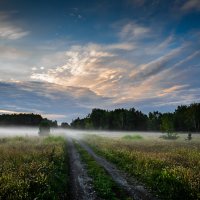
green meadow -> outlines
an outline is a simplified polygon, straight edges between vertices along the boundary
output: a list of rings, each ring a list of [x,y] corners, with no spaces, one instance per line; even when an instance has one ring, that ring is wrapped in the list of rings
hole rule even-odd
[[[197,139],[189,141],[180,137],[176,140],[167,140],[157,137],[147,137],[143,134],[137,133],[133,134],[122,135],[118,137],[109,137],[94,135],[86,135],[82,137],[82,141],[93,149],[95,153],[113,164],[123,173],[125,172],[128,176],[133,178],[146,187],[149,192],[160,199],[165,199],[174,200],[178,199],[185,200],[195,200],[200,199],[200,141]],[[74,192],[70,186],[72,180],[70,180],[70,164],[68,143],[66,138],[62,137],[57,137],[49,136],[47,137],[12,137],[0,139],[0,199],[6,199],[10,200],[15,199],[53,199],[58,200],[63,199],[71,199],[70,192]],[[112,177],[106,171],[79,143],[80,137],[78,139],[74,138],[74,147],[80,156],[81,161],[84,165],[88,175],[91,179],[91,183],[98,196],[102,199],[131,199],[123,189],[113,181]]]
[[[64,139],[60,137],[53,137],[41,138],[37,137],[33,138],[23,137],[15,137],[13,138],[1,138],[0,141],[0,199],[4,200],[23,199],[65,199],[68,194],[67,190],[69,181],[67,164],[68,160],[66,149],[66,143]]]
[[[111,162],[115,164],[117,167],[143,183],[156,195],[163,199],[200,199],[200,141],[186,141],[181,138],[177,140],[166,140],[158,138],[146,139],[138,135],[127,135],[120,138],[110,138],[91,135],[86,137],[85,141],[91,146],[96,153],[104,157]]]

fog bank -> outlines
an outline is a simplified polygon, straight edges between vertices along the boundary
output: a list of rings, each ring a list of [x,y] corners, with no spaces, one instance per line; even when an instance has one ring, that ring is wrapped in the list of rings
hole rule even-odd
[[[108,137],[116,138],[120,138],[124,136],[125,135],[134,135],[132,134],[140,135],[145,138],[147,139],[150,138],[158,138],[164,133],[156,132],[150,132],[130,131],[108,131],[90,130],[92,131],[86,130],[75,130],[71,129],[55,128],[51,128],[51,130],[50,135],[54,135],[56,136],[60,135],[65,136],[69,136],[75,138],[80,138],[85,135],[87,134],[91,135],[93,134]],[[22,136],[26,136],[30,137],[39,136],[38,131],[39,133],[39,128],[37,127],[28,127],[10,126],[3,126],[5,127],[0,127],[0,137],[7,137]],[[186,138],[187,136],[187,134],[186,133],[182,134],[179,134],[180,139],[181,138]],[[193,139],[200,138],[200,134],[193,134]]]
[[[93,131],[85,130],[75,130],[71,129],[55,128],[51,128],[51,130],[50,134],[53,135],[63,135],[67,136],[80,137],[81,135],[90,134],[95,134],[103,136],[112,137],[120,137],[124,135],[131,134],[139,134],[149,136],[157,136],[161,134],[162,133],[148,132],[133,132],[123,131],[125,132],[117,131],[105,131],[91,130]],[[4,137],[21,136],[38,136],[39,128],[37,127],[28,127],[10,126],[3,126],[5,127],[0,127],[0,137]]]

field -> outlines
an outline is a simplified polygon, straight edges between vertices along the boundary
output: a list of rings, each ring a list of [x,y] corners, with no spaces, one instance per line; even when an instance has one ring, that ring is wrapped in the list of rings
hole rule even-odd
[[[67,166],[68,159],[66,155],[66,147],[65,141],[60,137],[37,138],[17,137],[12,138],[0,138],[0,199],[13,199],[59,199],[65,199],[68,194],[67,187],[69,179],[68,177]]]
[[[200,143],[199,136],[195,135],[191,141],[185,140],[186,135],[181,136],[176,140],[165,140],[160,138],[158,134],[149,133],[121,133],[97,132],[95,136],[94,131],[89,133],[68,131],[61,136],[37,137],[18,136],[14,137],[0,138],[0,199],[59,199],[105,199],[110,200],[153,199],[153,198],[174,200],[178,199],[183,200],[195,200],[200,199]]]
[[[181,139],[177,141],[168,141],[160,139],[145,139],[139,135],[127,135],[120,138],[114,139],[96,136],[88,136],[85,140],[95,151],[96,153],[101,155],[116,165],[122,170],[146,184],[155,194],[164,199],[199,199],[200,197],[200,142],[185,141]]]

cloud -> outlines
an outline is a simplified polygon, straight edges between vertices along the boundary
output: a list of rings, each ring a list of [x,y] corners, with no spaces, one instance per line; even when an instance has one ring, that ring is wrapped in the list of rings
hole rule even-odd
[[[65,120],[69,122],[76,117],[81,113],[84,115],[88,114],[92,108],[96,107],[96,102],[98,105],[102,105],[102,108],[108,106],[111,102],[109,98],[104,98],[95,94],[87,88],[75,87],[68,87],[49,83],[35,82],[0,82],[0,91],[1,113],[28,113],[32,112],[41,114],[52,119]]]
[[[129,101],[136,102],[154,98],[159,98],[162,96],[174,95],[174,91],[167,90],[167,88],[172,88],[175,86],[181,86],[176,88],[178,92],[181,88],[188,84],[178,82],[177,76],[182,72],[185,77],[185,71],[183,70],[188,68],[187,63],[195,58],[199,53],[194,51],[193,47],[183,44],[176,48],[170,46],[171,42],[175,40],[172,36],[168,36],[162,43],[158,43],[157,48],[153,55],[153,59],[146,62],[144,61],[140,64],[138,64],[136,59],[135,62],[131,62],[129,57],[123,58],[124,54],[116,51],[116,46],[108,44],[109,45],[88,44],[84,46],[73,46],[65,53],[66,57],[66,63],[62,66],[56,67],[43,72],[44,73],[32,73],[31,79],[36,80],[53,83],[69,87],[75,86],[81,88],[86,88],[98,96],[110,98],[114,106],[116,104],[131,102]],[[133,53],[130,49],[130,57],[132,58]],[[82,91],[76,90],[78,94]],[[181,71],[178,66],[182,66]]]
[[[180,91],[180,89],[186,88],[190,85],[184,84],[186,85],[175,85],[169,88],[164,89],[158,96],[164,96],[175,92]]]
[[[19,27],[18,27],[9,21],[9,17],[8,15],[4,13],[0,13],[0,39],[13,40],[21,39],[22,38],[28,35],[29,33],[29,31],[26,31]]]
[[[151,93],[151,95],[139,95],[136,99],[131,98],[121,99],[121,101],[116,101],[116,99],[99,96],[86,88],[76,87],[68,87],[51,83],[37,82],[0,82],[0,96],[1,108],[0,113],[10,114],[13,113],[38,113],[45,117],[55,120],[70,122],[73,118],[84,116],[91,112],[92,108],[112,109],[120,107],[125,107],[129,108],[135,106],[139,109],[145,108],[145,105],[151,107],[151,110],[159,106],[174,105],[185,103],[190,103],[199,98],[200,98],[199,92],[199,88],[193,89],[188,85],[176,85],[164,89],[158,93],[164,95],[155,95],[158,89],[152,93],[154,88],[148,88],[149,83],[152,87],[151,80],[149,80],[143,84],[139,85],[134,88],[128,88],[127,92],[132,93],[137,95],[140,91],[144,93]]]
[[[119,33],[119,37],[122,39],[128,40],[141,38],[146,37],[148,37],[151,32],[150,28],[149,28],[145,26],[140,25],[134,22],[129,22],[122,26],[122,27]]]
[[[181,9],[184,11],[198,10],[199,12],[200,8],[200,4],[199,0],[188,0],[182,5]]]
[[[170,52],[169,53],[154,60],[146,64],[142,64],[138,69],[139,70],[133,70],[131,74],[130,73],[130,77],[135,79],[136,82],[142,80],[151,76],[153,76],[168,68],[170,62],[173,62],[173,58],[176,58],[181,52],[183,48],[181,47],[177,47],[179,48],[174,49]]]
[[[151,106],[164,105],[164,102],[175,104],[173,102],[191,102],[198,98],[196,91],[190,89],[196,85],[192,83],[192,73],[190,68],[193,66],[198,66],[198,55],[197,44],[186,40],[171,33],[164,36],[159,32],[151,27],[143,24],[128,21],[118,22],[114,28],[117,40],[112,43],[83,43],[71,42],[63,48],[57,48],[56,44],[53,48],[36,48],[27,54],[26,50],[9,46],[1,45],[0,49],[5,49],[0,56],[2,66],[0,70],[2,80],[8,80],[7,77],[14,77],[21,82],[11,84],[13,88],[9,94],[4,91],[5,97],[8,95],[9,102],[4,101],[3,104],[8,105],[1,109],[8,110],[13,110],[11,105],[17,105],[16,111],[30,111],[39,112],[61,120],[63,116],[68,120],[80,115],[89,113],[92,108],[97,107],[101,107],[106,109],[115,108],[120,105],[123,107],[145,104]],[[184,94],[186,88],[191,91],[187,94]],[[26,82],[30,77],[34,82]],[[154,37],[157,33],[158,37]],[[22,106],[22,102],[26,102]]]
[[[14,114],[12,113],[16,114],[19,114],[20,112],[13,111],[9,110],[0,110],[0,114]]]
[[[190,69],[193,66],[197,66],[199,51],[195,51],[193,46],[183,45],[177,48],[168,49],[168,53],[164,53],[160,56],[155,54],[155,58],[146,62],[144,61],[140,64],[131,62],[129,57],[124,60],[122,52],[117,52],[115,47],[107,48],[111,45],[100,45],[91,43],[83,46],[77,45],[70,48],[65,52],[63,52],[65,64],[57,67],[45,68],[42,73],[36,70],[32,72],[32,79],[44,82],[12,82],[7,83],[3,82],[0,85],[0,101],[3,106],[1,110],[13,110],[17,112],[37,112],[51,116],[63,121],[69,121],[74,118],[80,116],[80,112],[84,116],[90,112],[93,107],[100,107],[106,109],[110,109],[118,107],[131,107],[137,105],[138,109],[145,106],[143,104],[152,108],[158,106],[174,105],[179,103],[191,103],[199,98],[199,85],[196,81],[193,85],[192,80],[199,80],[193,77],[199,75],[199,68],[195,68],[196,70],[194,75]],[[132,59],[132,51],[128,51]],[[13,104],[17,107],[13,109]],[[62,118],[63,114],[67,117]]]
[[[57,86],[56,91],[61,88],[57,96],[44,90],[37,90],[37,95],[43,95],[40,99],[47,98],[52,101],[59,99],[62,93],[66,91],[70,96],[71,102],[75,101],[76,105],[86,110],[96,106],[95,101],[101,102],[102,107],[113,106],[121,104],[125,105],[129,102],[135,103],[141,101],[149,100],[155,98],[164,98],[174,94],[183,88],[177,88],[177,91],[166,92],[165,89],[180,86],[186,85],[187,80],[182,81],[177,78],[180,73],[185,77],[186,69],[190,71],[186,63],[195,60],[198,54],[195,49],[195,44],[188,44],[187,49],[184,41],[171,34],[156,38],[152,28],[133,22],[128,21],[118,23],[115,28],[117,34],[122,34],[116,42],[107,44],[89,43],[79,45],[75,42],[70,43],[66,48],[51,48],[33,49],[32,52],[25,55],[26,51],[20,51],[16,48],[7,48],[6,52],[1,55],[4,65],[2,65],[5,70],[1,68],[2,80],[6,80],[6,76],[11,77],[11,74],[16,73],[16,80],[27,81],[30,76],[32,80],[41,81],[41,85],[48,84],[52,87]],[[9,69],[5,61],[6,59],[13,62],[9,64]],[[24,90],[31,93],[31,88],[27,87]],[[20,60],[25,65],[18,66]],[[15,68],[12,67],[16,61]],[[31,105],[35,108],[35,103]],[[121,31],[118,30],[121,26]],[[39,85],[37,87],[44,87]],[[28,71],[24,74],[27,69]]]
[[[169,51],[172,48],[170,48],[175,42],[174,43],[175,39],[175,38],[171,33],[168,37],[167,35],[167,38],[162,39],[161,41],[152,46],[152,45],[145,47],[144,46],[144,50],[147,55],[151,55],[156,54],[154,55],[158,54],[157,55],[161,53]]]
[[[13,47],[4,45],[0,45],[0,53],[1,51],[0,58],[2,60],[9,60],[11,61],[22,60],[27,56],[30,54],[26,51],[22,50],[18,48]]]
[[[63,85],[68,86],[73,86],[75,85],[79,87],[84,87],[88,88],[98,95],[107,96],[114,95],[115,90],[116,90],[114,86],[117,81],[122,77],[124,69],[121,68],[122,60],[118,63],[116,62],[119,60],[116,55],[111,52],[105,50],[104,47],[93,44],[91,44],[84,46],[73,46],[70,50],[66,52],[67,61],[65,65],[48,70],[47,73],[33,73],[31,77],[32,79],[46,81]],[[117,48],[112,46],[110,49]],[[108,90],[110,87],[110,91]]]
[[[62,120],[66,118],[66,115],[59,114],[61,115],[57,114],[42,114],[43,117],[54,120],[57,119],[59,120],[60,118]]]
[[[45,49],[38,49],[37,46],[31,46],[31,48],[27,45],[25,46],[13,43],[10,40],[9,42],[0,44],[0,76],[0,80],[8,81],[12,79],[19,80],[26,80],[29,78],[33,70],[35,73],[39,73],[45,70],[45,69],[49,69],[57,65],[63,65],[66,61],[66,54],[65,56],[66,51],[62,51],[62,49],[61,48],[57,49],[53,49],[49,50]]]
[[[129,43],[123,42],[125,43],[118,43],[107,45],[105,47],[106,49],[115,50],[124,50],[129,51],[134,49],[137,48],[136,45]]]
[[[19,39],[23,37],[28,35],[29,33],[28,31],[24,31],[20,28],[17,28],[11,25],[3,24],[1,24],[0,29],[0,37],[1,39],[5,39],[14,40]]]

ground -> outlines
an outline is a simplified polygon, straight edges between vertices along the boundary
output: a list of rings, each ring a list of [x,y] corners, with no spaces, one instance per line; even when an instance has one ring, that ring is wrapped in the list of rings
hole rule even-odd
[[[54,136],[40,138],[34,135],[34,130],[29,131],[25,129],[19,133],[24,137],[6,137],[2,136],[0,140],[1,162],[1,169],[0,180],[5,183],[0,185],[0,199],[31,199],[35,198],[46,199],[45,195],[50,199],[86,199],[90,200],[99,199],[145,199],[200,199],[200,195],[199,191],[200,187],[200,134],[193,134],[191,141],[186,140],[188,134],[179,134],[178,140],[165,140],[160,137],[163,133],[125,132],[112,132],[59,130],[57,129],[52,132]],[[35,189],[37,185],[39,189]],[[55,191],[57,191],[57,197]]]

